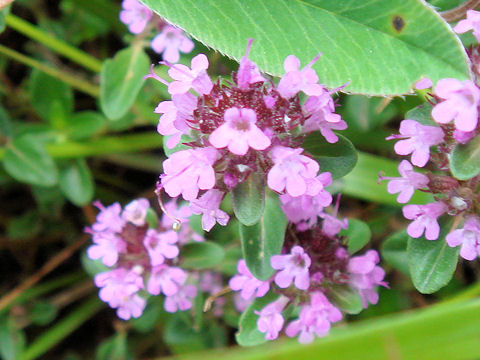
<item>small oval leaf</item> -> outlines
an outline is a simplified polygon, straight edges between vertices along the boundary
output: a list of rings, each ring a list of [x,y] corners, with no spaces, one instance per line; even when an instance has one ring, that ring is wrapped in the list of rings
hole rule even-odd
[[[347,237],[347,244],[348,250],[350,254],[354,254],[366,245],[370,241],[371,237],[371,231],[368,225],[364,222],[360,220],[356,219],[348,219],[348,229],[342,229],[339,234],[343,236]]]
[[[59,182],[60,188],[65,197],[77,206],[82,206],[91,202],[94,194],[94,181],[85,159],[77,159],[69,162],[60,168],[59,175]]]
[[[251,173],[247,179],[242,183],[238,184],[232,191],[232,197],[234,214],[241,223],[247,226],[251,226],[257,223],[260,219],[264,210],[265,204],[265,182],[262,174],[255,173]]]
[[[464,145],[460,144],[456,145],[452,151],[449,158],[451,172],[458,180],[468,180],[480,174],[480,135],[478,135],[467,144]]]

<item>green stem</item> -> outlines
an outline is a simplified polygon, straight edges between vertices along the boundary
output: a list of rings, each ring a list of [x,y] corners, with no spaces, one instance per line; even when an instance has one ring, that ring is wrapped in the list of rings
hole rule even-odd
[[[0,53],[17,61],[31,67],[39,70],[68,84],[72,86],[72,87],[93,97],[99,97],[99,87],[88,82],[84,80],[78,78],[58,69],[45,64],[37,60],[28,57],[16,51],[6,47],[0,44]]]
[[[79,327],[96,313],[103,307],[103,303],[95,296],[85,302],[41,335],[36,338],[26,349],[20,356],[20,360],[32,360],[38,358],[53,347],[60,342]]]
[[[28,37],[48,47],[59,54],[60,54],[74,62],[94,72],[99,73],[101,70],[102,62],[94,57],[82,51],[77,48],[66,43],[46,33],[41,29],[18,17],[12,14],[9,14],[5,17],[6,25]]]

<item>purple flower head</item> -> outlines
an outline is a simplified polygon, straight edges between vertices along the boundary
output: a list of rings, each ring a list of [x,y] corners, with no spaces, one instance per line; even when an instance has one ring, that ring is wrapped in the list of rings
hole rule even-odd
[[[179,250],[177,246],[175,245],[178,241],[178,235],[176,231],[171,230],[163,232],[158,232],[153,229],[148,229],[145,237],[143,243],[149,255],[151,264],[154,267],[163,264],[166,258],[168,259],[172,259],[178,256]]]
[[[250,147],[256,150],[263,150],[270,146],[271,142],[269,138],[256,126],[257,116],[254,110],[246,108],[241,108],[233,107],[226,110],[224,114],[224,118],[225,122],[219,127],[213,131],[209,137],[209,142],[216,148],[220,149],[228,146],[229,151],[237,155],[245,155]]]
[[[175,80],[168,87],[168,92],[173,95],[186,93],[188,91],[192,88],[199,94],[209,94],[212,89],[213,85],[209,76],[206,71],[209,65],[208,59],[205,54],[200,54],[191,59],[191,69],[182,64],[172,65],[168,72],[169,75]]]
[[[170,267],[164,264],[152,268],[152,272],[147,284],[147,290],[150,294],[154,295],[158,295],[162,292],[165,296],[171,296],[177,293],[179,289],[185,282],[187,278],[187,273],[183,270],[177,267]]]
[[[342,229],[347,229],[348,227],[348,219],[344,218],[346,219],[341,220],[336,217],[336,215],[332,215],[325,213],[321,213],[320,216],[323,220],[322,227],[322,232],[328,236],[331,237],[335,237],[341,230]]]
[[[318,54],[307,66],[300,70],[300,61],[295,55],[288,55],[284,62],[285,75],[282,77],[278,85],[278,91],[284,98],[289,99],[300,91],[302,91],[306,94],[312,96],[321,95],[324,91],[323,86],[317,83],[318,81],[318,77],[315,71],[311,67],[318,59],[321,54]]]
[[[348,265],[348,270],[350,273],[350,277],[349,281],[350,285],[358,290],[362,299],[364,309],[368,307],[368,303],[375,304],[378,302],[378,294],[374,288],[380,285],[387,286],[387,285],[383,280],[386,272],[379,266],[377,266],[379,259],[378,253],[374,250],[370,250],[364,255],[350,258]]]
[[[311,294],[311,298],[310,303],[303,306],[300,312],[299,319],[295,320],[288,325],[286,329],[286,335],[290,337],[294,337],[300,334],[298,340],[301,343],[310,343],[314,340],[315,336],[322,337],[328,334],[330,329],[331,323],[341,320],[342,316],[341,312],[335,306],[331,304],[323,293],[317,291]]]
[[[456,130],[453,132],[453,136],[456,141],[461,144],[465,144],[469,142],[476,136],[477,132],[474,130],[475,131],[466,132],[458,130]]]
[[[246,300],[242,297],[240,293],[234,293],[233,300],[234,305],[236,310],[240,313],[242,313],[249,307],[253,300]]]
[[[122,319],[127,320],[131,317],[137,318],[141,315],[146,304],[146,300],[137,295],[138,290],[143,289],[143,280],[136,269],[128,270],[124,268],[119,268],[108,272],[100,273],[96,275],[94,281],[97,287],[101,288],[99,292],[99,296],[101,300],[109,304],[110,307],[117,309],[117,315]]]
[[[432,111],[432,116],[435,121],[442,124],[447,123],[453,120],[457,129],[461,131],[468,132],[472,131],[477,127],[478,119],[478,108],[480,101],[480,90],[473,81],[467,80],[462,82],[456,79],[448,78],[439,81],[435,88],[435,94],[439,97],[446,100],[436,105]]]
[[[223,226],[227,225],[229,219],[229,215],[223,211],[219,209],[220,204],[224,196],[224,193],[220,191],[215,189],[211,189],[204,193],[199,199],[191,201],[190,207],[193,213],[198,215],[202,213],[202,226],[203,230],[208,231],[212,229],[216,222]]]
[[[102,231],[116,232],[120,232],[125,224],[125,220],[122,218],[121,213],[122,209],[120,204],[117,202],[105,208],[99,201],[96,201],[92,204],[100,210],[96,217],[96,222],[92,226],[93,231],[97,232]]]
[[[281,295],[280,298],[271,303],[266,306],[260,311],[254,311],[259,317],[257,321],[257,326],[259,331],[265,334],[265,339],[269,340],[273,340],[277,338],[284,325],[284,319],[282,315],[283,310],[290,300],[286,297]]]
[[[234,291],[239,291],[242,298],[246,300],[249,300],[255,297],[263,297],[268,291],[270,287],[269,281],[262,281],[255,278],[251,273],[246,265],[245,260],[241,259],[237,264],[237,268],[238,274],[231,278],[229,282],[230,288]]]
[[[274,146],[269,154],[275,165],[270,170],[267,179],[268,185],[273,191],[281,192],[285,189],[289,195],[296,197],[307,193],[312,196],[316,194],[309,191],[307,180],[315,178],[320,168],[316,161],[304,155],[299,155],[303,152],[303,148],[290,148],[282,146]]]
[[[124,253],[126,250],[126,245],[125,241],[115,234],[110,232],[101,232],[95,233],[95,231],[92,235],[93,243],[87,250],[87,254],[89,258],[94,260],[101,259],[104,265],[111,267],[117,263],[118,259],[119,253]]]
[[[415,88],[418,90],[422,90],[426,89],[431,88],[433,84],[430,78],[425,77],[419,80],[414,84],[414,88]]]
[[[309,277],[309,268],[311,264],[311,259],[301,246],[295,246],[291,249],[291,253],[286,255],[276,255],[272,256],[270,261],[273,268],[280,271],[275,275],[274,282],[281,288],[288,288],[294,281],[294,285],[299,289],[304,290],[308,289],[310,280]]]
[[[399,193],[397,200],[400,203],[405,203],[409,201],[413,194],[416,189],[421,189],[426,188],[429,182],[429,178],[425,175],[413,171],[413,166],[406,160],[402,160],[399,165],[398,170],[401,176],[397,178],[393,177],[380,177],[379,180],[389,180],[387,188],[388,192],[391,194]]]
[[[209,147],[204,148],[190,149],[176,152],[163,162],[164,175],[161,178],[161,183],[170,197],[178,197],[181,193],[185,200],[193,200],[197,198],[199,189],[206,190],[214,188],[216,180],[213,165],[219,156],[218,152],[215,148]]]
[[[465,221],[463,229],[457,229],[451,232],[446,236],[446,240],[449,246],[453,247],[461,245],[460,254],[464,259],[469,260],[473,260],[477,258],[480,254],[480,221],[477,216],[471,215]]]
[[[193,231],[189,225],[189,218],[192,214],[190,206],[184,204],[179,206],[175,199],[174,199],[164,204],[166,212],[171,216],[164,214],[161,219],[161,226],[164,228],[172,228],[175,222],[174,218],[181,222],[181,228],[179,232],[177,232],[178,236],[178,244],[182,245],[192,240],[197,242],[201,242],[205,240],[201,235]]]
[[[165,299],[164,303],[164,307],[167,312],[173,313],[179,311],[183,311],[187,310],[191,308],[193,304],[192,300],[196,297],[197,293],[197,288],[193,285],[184,285],[173,295],[168,295]]]
[[[413,221],[407,228],[408,235],[414,238],[418,238],[422,236],[424,232],[427,240],[435,240],[438,238],[440,231],[440,227],[436,219],[447,211],[447,206],[442,202],[434,202],[424,205],[405,205],[402,210],[404,217]]]
[[[248,59],[249,54],[253,40],[249,38],[245,55],[241,58],[238,70],[236,77],[237,77],[236,81],[239,88],[244,90],[248,89],[249,85],[259,82],[263,82],[266,80],[261,74],[256,64]]]
[[[186,37],[184,32],[180,29],[169,25],[165,25],[162,29],[160,34],[156,35],[151,42],[151,46],[154,51],[159,54],[163,53],[163,59],[171,63],[175,63],[178,62],[180,56],[180,52],[184,53],[188,53],[192,51],[194,47],[194,43],[190,39]]]
[[[137,226],[144,226],[145,222],[146,215],[150,205],[148,200],[144,198],[140,198],[132,201],[124,207],[122,214],[122,218],[126,221],[130,222]]]
[[[147,24],[153,16],[153,12],[148,8],[136,0],[122,0],[122,10],[120,13],[120,19],[123,23],[127,25],[130,32],[134,34],[138,34],[142,32],[145,28]]]
[[[466,14],[467,18],[460,21],[457,24],[453,29],[457,33],[464,33],[470,30],[473,30],[473,34],[477,39],[480,43],[480,12],[473,10],[468,10]]]
[[[444,134],[441,128],[434,126],[425,126],[414,120],[406,119],[401,122],[400,127],[400,135],[393,135],[386,138],[387,140],[396,139],[404,139],[397,142],[394,147],[396,153],[400,155],[407,155],[412,153],[411,162],[415,165],[421,167],[425,166],[429,159],[430,155],[430,147],[441,143],[444,139]]]

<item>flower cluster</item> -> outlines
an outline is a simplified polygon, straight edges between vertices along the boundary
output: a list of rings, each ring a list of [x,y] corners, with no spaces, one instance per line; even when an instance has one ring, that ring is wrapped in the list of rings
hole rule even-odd
[[[480,175],[466,180],[456,179],[451,172],[450,165],[451,154],[455,146],[468,143],[479,135],[478,107],[480,103],[480,88],[471,80],[462,81],[448,78],[438,81],[432,92],[429,99],[433,106],[429,124],[409,119],[403,120],[400,125],[400,134],[391,136],[386,139],[399,139],[394,148],[398,155],[411,155],[411,163],[407,160],[402,160],[398,169],[401,177],[380,177],[381,180],[389,180],[388,192],[393,194],[398,193],[397,202],[406,204],[411,198],[415,190],[432,193],[435,201],[424,205],[411,204],[403,206],[403,216],[412,221],[407,228],[407,233],[415,239],[424,235],[427,240],[435,240],[439,238],[440,232],[439,217],[443,215],[455,216],[454,227],[464,223],[463,228],[453,228],[446,237],[447,244],[453,247],[461,245],[460,256],[471,261],[480,255]],[[422,173],[415,171],[413,165],[428,169]]]
[[[298,318],[295,318],[286,325],[285,334],[290,337],[297,337],[300,343],[312,342],[315,336],[320,337],[328,334],[331,324],[342,320],[342,310],[348,312],[335,295],[339,293],[349,293],[360,298],[365,308],[378,302],[377,286],[388,286],[384,281],[385,272],[379,265],[379,254],[373,249],[360,256],[351,256],[344,244],[344,238],[339,235],[340,230],[347,227],[346,222],[325,214],[322,226],[316,224],[310,229],[301,231],[292,227],[287,232],[282,254],[273,256],[270,260],[272,268],[277,270],[268,281],[261,281],[255,278],[247,268],[244,259],[238,262],[238,274],[231,278],[229,285],[232,290],[237,291],[243,299],[250,301],[264,296],[269,292],[277,294],[277,299],[255,313],[258,315],[257,326],[259,331],[265,334],[265,339],[270,340],[276,339],[286,323],[289,313],[298,314]],[[296,310],[286,312],[287,308]]]
[[[84,231],[92,235],[93,244],[87,249],[87,255],[94,260],[99,260],[111,270],[97,274],[95,278],[95,285],[100,288],[99,297],[111,307],[117,309],[117,315],[124,320],[141,315],[145,307],[147,294],[156,295],[162,294],[165,296],[164,309],[169,312],[183,311],[192,308],[192,299],[196,296],[197,290],[192,276],[180,267],[181,263],[180,247],[188,241],[203,241],[202,237],[194,232],[189,226],[190,211],[186,206],[178,208],[174,199],[167,204],[168,212],[182,220],[182,229],[178,232],[172,230],[173,219],[165,215],[159,222],[150,207],[148,200],[142,198],[133,201],[123,208],[118,203],[105,207],[99,202],[94,203],[100,210],[93,225]],[[152,219],[147,222],[147,215]]]
[[[238,71],[232,75],[232,82],[218,80],[213,82],[206,72],[209,65],[207,57],[201,53],[192,59],[190,68],[183,65],[171,65],[168,74],[174,80],[169,83],[152,72],[149,76],[167,84],[172,100],[160,102],[154,112],[161,114],[157,130],[161,135],[168,136],[167,147],[173,148],[180,142],[188,148],[173,153],[163,164],[164,173],[160,178],[159,186],[171,197],[181,196],[191,203],[192,211],[197,214],[203,214],[203,229],[209,231],[216,221],[224,226],[228,221],[228,216],[218,208],[224,196],[254,173],[265,179],[269,188],[282,196],[282,201],[286,207],[302,209],[296,215],[306,230],[311,224],[310,217],[319,215],[322,208],[330,204],[331,196],[325,189],[331,182],[330,172],[321,173],[319,164],[300,147],[307,133],[318,130],[330,144],[339,140],[333,131],[344,129],[348,126],[334,111],[336,107],[329,90],[318,83],[318,77],[312,67],[318,57],[302,69],[299,60],[293,55],[288,56],[284,61],[285,74],[277,84],[263,76],[256,65],[248,57],[252,42],[250,39],[245,55],[240,62]],[[306,94],[306,100],[302,105],[300,93]],[[301,216],[302,211],[309,212],[309,216]]]
[[[186,37],[185,33],[180,29],[170,25],[155,15],[152,11],[137,0],[122,0],[122,9],[120,13],[120,20],[127,25],[130,32],[134,34],[149,33],[153,31],[158,32],[151,41],[151,47],[157,54],[163,54],[163,59],[171,63],[177,63],[180,57],[180,53],[190,53],[194,47],[194,43],[190,39]]]

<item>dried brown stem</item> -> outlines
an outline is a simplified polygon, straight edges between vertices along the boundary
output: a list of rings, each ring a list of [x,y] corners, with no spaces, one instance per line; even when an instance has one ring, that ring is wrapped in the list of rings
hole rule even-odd
[[[466,12],[469,10],[475,9],[480,6],[480,0],[469,0],[454,8],[440,13],[444,20],[448,22],[453,22],[461,19],[465,17],[466,16]]]

